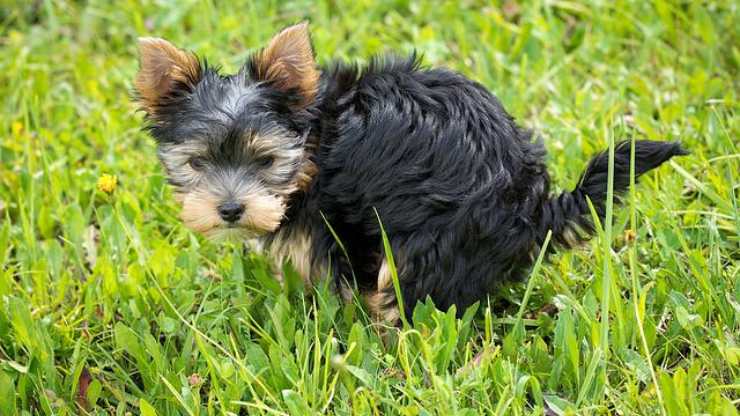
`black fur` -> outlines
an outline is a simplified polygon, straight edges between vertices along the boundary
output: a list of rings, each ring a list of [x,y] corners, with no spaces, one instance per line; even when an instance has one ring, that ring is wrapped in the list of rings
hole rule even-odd
[[[319,150],[316,157],[320,173],[310,192],[292,210],[293,218],[309,221],[314,237],[314,259],[319,260],[329,256],[336,279],[351,277],[353,271],[360,289],[374,290],[382,249],[376,209],[390,238],[399,270],[407,317],[416,303],[429,295],[442,310],[456,304],[459,311],[490,293],[501,283],[524,278],[548,230],[552,228],[554,241],[566,246],[573,244],[564,237],[565,229],[574,223],[581,231],[581,239],[593,230],[586,197],[591,199],[600,217],[604,216],[608,157],[605,152],[593,158],[575,190],[553,198],[549,193],[549,178],[544,161],[545,149],[528,130],[518,127],[496,98],[482,86],[452,71],[441,69],[421,70],[414,56],[406,60],[392,57],[374,61],[364,70],[339,65],[324,73],[324,97],[319,103]],[[636,176],[640,175],[684,151],[677,143],[636,141]],[[629,186],[629,142],[622,142],[615,148],[614,187],[617,196]],[[325,229],[317,212],[322,211],[346,247],[350,257],[348,265],[335,239]]]
[[[254,81],[254,65],[248,63],[238,75],[222,76],[207,67],[195,89],[174,94],[170,101],[178,105],[161,109],[151,131],[162,143],[181,141],[183,137],[207,137],[221,152],[236,152],[225,138],[273,124],[299,138],[319,170],[308,189],[293,194],[279,232],[286,234],[309,233],[312,241],[312,261],[315,265],[328,264],[337,285],[353,278],[362,292],[376,290],[378,273],[383,253],[376,210],[389,236],[399,270],[407,316],[417,301],[429,296],[442,310],[457,304],[458,311],[483,298],[501,283],[525,278],[548,230],[552,230],[554,243],[568,247],[593,231],[587,197],[591,200],[599,216],[603,218],[607,181],[607,155],[603,152],[592,159],[574,190],[553,197],[545,162],[545,147],[527,130],[520,128],[489,90],[457,73],[443,69],[421,69],[415,57],[404,59],[391,57],[375,59],[365,69],[339,63],[323,69],[318,96],[309,107],[294,111],[295,94],[275,91],[270,85]],[[636,141],[636,176],[655,168],[673,156],[686,153],[678,143]],[[617,196],[629,186],[630,144],[624,141],[616,146],[613,187]],[[348,259],[324,222],[330,223],[348,251]],[[213,159],[224,159],[224,153],[213,152]],[[263,237],[269,246],[275,234]],[[224,107],[225,97],[231,97],[231,105]]]

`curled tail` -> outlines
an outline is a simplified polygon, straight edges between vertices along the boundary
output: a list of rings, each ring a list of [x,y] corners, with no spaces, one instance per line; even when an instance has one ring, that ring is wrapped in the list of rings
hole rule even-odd
[[[607,193],[608,169],[608,151],[604,151],[592,158],[574,190],[552,197],[543,205],[539,225],[542,240],[548,231],[552,229],[552,239],[558,246],[571,247],[587,239],[595,231],[587,199],[590,199],[600,220],[604,219]],[[688,153],[678,142],[645,141],[635,141],[635,179],[665,162],[674,156],[684,155]],[[615,145],[613,183],[613,191],[615,202],[628,189],[630,182],[630,161],[631,141],[623,141]]]

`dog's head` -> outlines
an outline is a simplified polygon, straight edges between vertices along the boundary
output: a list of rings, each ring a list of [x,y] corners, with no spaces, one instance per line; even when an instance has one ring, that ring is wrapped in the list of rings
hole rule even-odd
[[[254,237],[275,231],[283,219],[290,195],[306,186],[310,181],[313,168],[306,150],[306,141],[309,131],[307,109],[316,99],[319,81],[306,22],[284,29],[272,39],[267,47],[252,56],[237,74],[223,75],[201,62],[192,54],[177,48],[163,39],[143,38],[139,40],[140,69],[135,80],[138,101],[145,112],[151,134],[157,140],[159,157],[182,205],[182,219],[187,226],[210,237],[235,234],[244,237]]]

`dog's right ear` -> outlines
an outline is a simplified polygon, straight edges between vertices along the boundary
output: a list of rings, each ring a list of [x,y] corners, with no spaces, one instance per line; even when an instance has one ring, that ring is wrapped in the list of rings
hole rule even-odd
[[[135,87],[138,93],[138,102],[150,116],[156,114],[158,108],[166,104],[167,99],[184,92],[190,93],[201,79],[202,69],[198,59],[191,53],[179,49],[164,39],[158,38],[145,37],[139,39],[140,68],[135,80]]]

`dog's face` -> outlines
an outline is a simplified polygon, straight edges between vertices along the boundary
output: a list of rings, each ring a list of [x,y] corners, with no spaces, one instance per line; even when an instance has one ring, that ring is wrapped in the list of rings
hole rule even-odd
[[[289,196],[308,184],[314,166],[308,159],[305,146],[309,129],[305,110],[316,98],[319,74],[316,69],[306,24],[300,24],[286,29],[274,37],[266,48],[253,56],[237,74],[224,76],[202,64],[191,54],[177,48],[162,39],[144,38],[139,41],[141,67],[135,82],[140,104],[146,112],[150,131],[158,143],[158,154],[182,207],[182,219],[187,226],[210,237],[230,235],[248,238],[276,231],[286,211]]]

